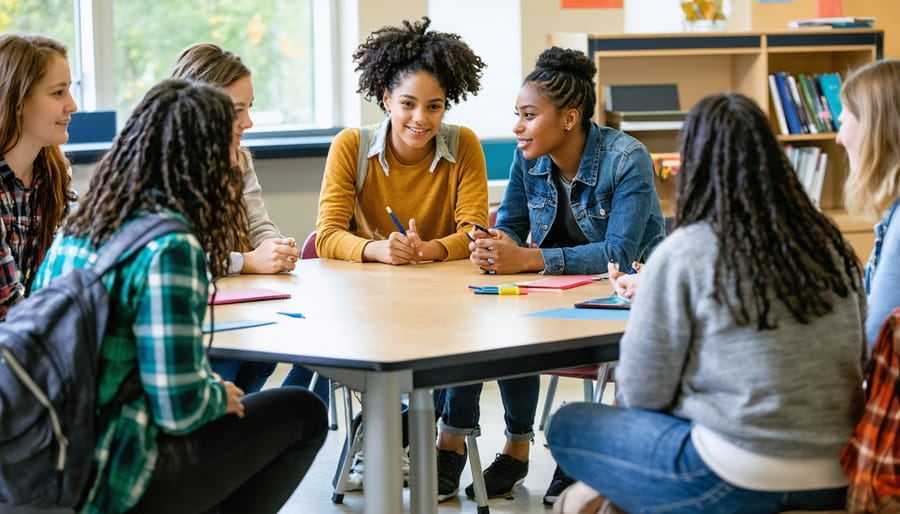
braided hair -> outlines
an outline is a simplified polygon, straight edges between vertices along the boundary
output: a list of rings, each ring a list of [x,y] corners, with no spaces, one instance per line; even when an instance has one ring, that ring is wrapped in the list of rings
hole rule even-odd
[[[385,91],[392,91],[404,77],[411,73],[425,71],[436,78],[444,91],[449,106],[467,98],[468,93],[476,95],[481,86],[480,82],[482,70],[486,65],[458,35],[427,30],[432,20],[424,16],[421,22],[411,23],[405,20],[402,27],[387,26],[373,32],[354,52],[353,59],[357,66],[355,70],[360,72],[358,92],[364,94],[367,99],[378,103],[379,107],[386,112],[383,97]]]
[[[240,247],[246,237],[240,228],[248,225],[246,207],[243,201],[241,172],[230,163],[231,134],[234,112],[231,99],[213,87],[170,79],[161,82],[149,90],[127,121],[108,152],[99,164],[81,204],[67,224],[65,232],[77,237],[88,237],[97,248],[118,231],[126,220],[137,211],[158,211],[164,208],[180,213],[188,220],[193,232],[209,255],[210,270],[215,278],[227,272],[230,248]]]
[[[813,205],[772,132],[767,117],[753,101],[737,92],[707,95],[687,114],[680,138],[682,165],[678,176],[676,204],[676,226],[700,222],[708,222],[717,236],[720,254],[714,266],[715,300],[727,306],[738,325],[747,325],[755,318],[759,330],[777,328],[770,316],[772,296],[782,302],[797,321],[805,323],[832,311],[831,292],[842,298],[860,287],[861,268],[856,256],[835,225]],[[749,282],[749,293],[742,293],[744,282]],[[728,287],[734,287],[734,295],[728,295]]]
[[[554,46],[542,52],[536,60],[535,69],[524,78],[523,85],[533,83],[544,98],[561,111],[571,108],[577,109],[581,114],[581,126],[588,130],[594,113],[596,98],[594,79],[597,69],[594,63],[582,52],[576,50],[559,48]]]

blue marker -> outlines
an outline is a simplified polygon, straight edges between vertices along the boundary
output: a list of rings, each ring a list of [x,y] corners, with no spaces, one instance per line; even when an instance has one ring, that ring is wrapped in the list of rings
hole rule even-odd
[[[389,214],[397,227],[400,233],[404,235],[404,236],[408,234],[390,207],[386,205],[386,210]]]

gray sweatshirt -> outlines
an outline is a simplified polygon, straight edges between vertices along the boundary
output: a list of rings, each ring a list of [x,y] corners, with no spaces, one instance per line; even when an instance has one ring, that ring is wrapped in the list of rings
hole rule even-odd
[[[244,180],[243,196],[247,206],[249,225],[248,237],[251,248],[255,249],[266,239],[283,237],[270,218],[261,196],[261,187],[253,166],[252,156],[246,148],[240,147],[238,151],[238,164],[243,174]],[[238,252],[231,252],[231,265],[228,271],[229,274],[239,273],[243,264],[242,255]]]
[[[615,371],[619,405],[667,412],[710,428],[735,445],[760,454],[785,457],[821,457],[836,456],[853,426],[853,403],[861,401],[862,372],[867,350],[864,332],[865,294],[861,285],[846,298],[834,297],[832,312],[805,325],[796,322],[781,302],[773,299],[770,310],[779,328],[759,332],[754,321],[742,327],[736,325],[726,306],[717,303],[712,299],[714,263],[718,257],[717,241],[708,223],[700,223],[677,229],[657,247],[644,269],[625,333],[621,341],[620,362]]]

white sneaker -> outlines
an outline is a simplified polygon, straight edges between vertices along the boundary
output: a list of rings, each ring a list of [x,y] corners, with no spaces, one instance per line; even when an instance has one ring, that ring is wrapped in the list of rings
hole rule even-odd
[[[360,451],[355,454],[346,485],[345,491],[350,492],[348,491],[362,490],[363,487],[364,453]]]
[[[355,454],[348,478],[345,491],[363,490],[364,468],[364,453],[361,451]],[[403,483],[403,487],[408,487],[409,483],[410,468],[409,451],[407,447],[401,450],[401,467]]]

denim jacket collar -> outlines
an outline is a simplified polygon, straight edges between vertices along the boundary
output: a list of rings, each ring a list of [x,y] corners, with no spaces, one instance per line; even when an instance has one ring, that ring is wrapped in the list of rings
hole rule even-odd
[[[591,123],[590,128],[585,144],[578,170],[572,182],[580,182],[590,187],[596,186],[598,182],[600,167],[597,162],[600,157],[597,148],[601,144],[600,127],[595,123]],[[536,160],[535,163],[528,173],[533,176],[548,175],[552,168],[553,164],[549,155],[544,155]]]
[[[386,158],[385,148],[391,125],[390,117],[386,117],[374,130],[374,138],[368,153],[367,157],[370,158],[377,155],[384,171],[385,175],[389,177],[389,167]],[[435,138],[436,146],[435,156],[428,170],[430,172],[434,171],[440,159],[443,158],[452,163],[456,162],[455,155],[451,154],[446,141],[446,135],[449,130],[446,124],[441,123],[439,131]]]

